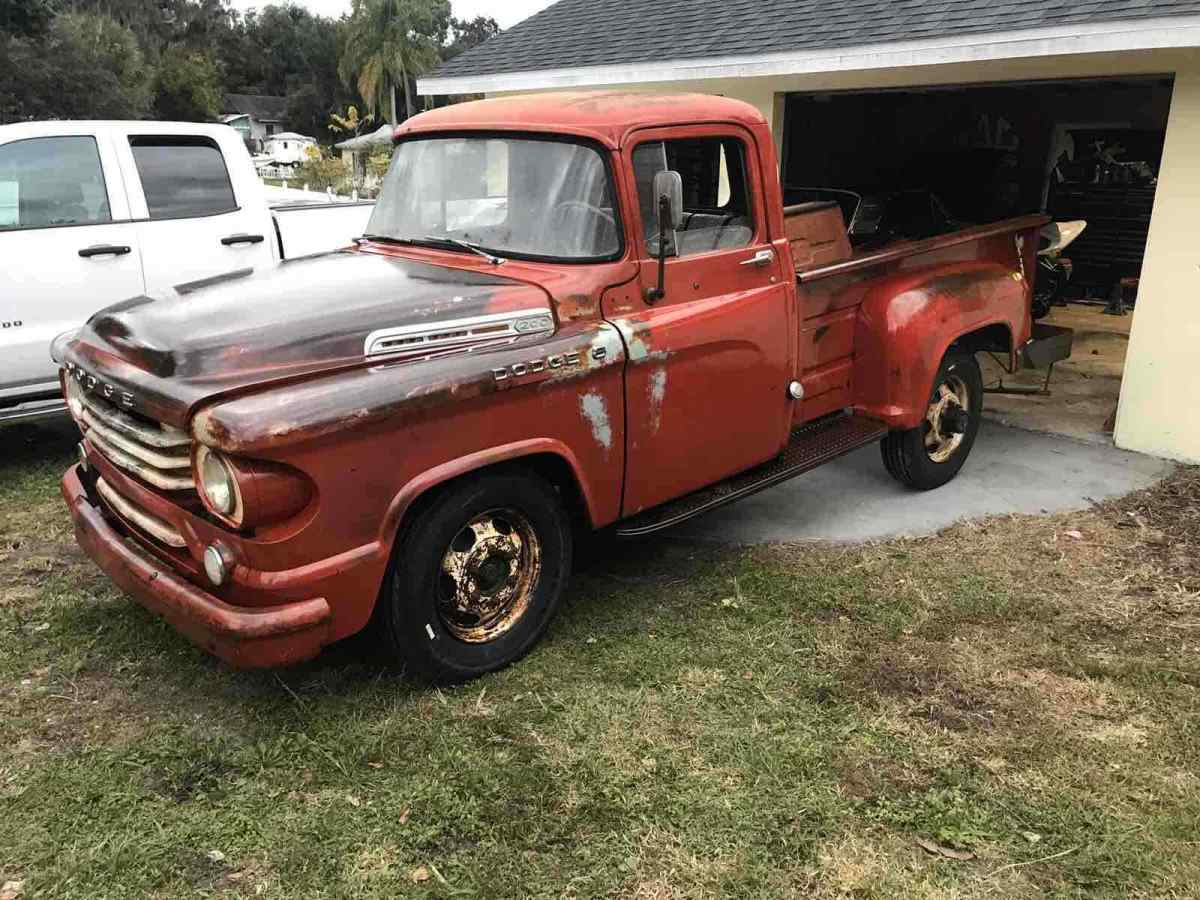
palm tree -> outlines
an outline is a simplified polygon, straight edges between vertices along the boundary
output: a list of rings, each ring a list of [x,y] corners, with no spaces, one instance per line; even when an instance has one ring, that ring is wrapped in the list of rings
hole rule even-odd
[[[403,89],[407,116],[412,116],[415,111],[409,80],[433,67],[439,60],[439,48],[449,20],[450,12],[448,0],[354,0],[351,14],[344,27],[338,74],[348,86],[357,89],[372,116],[383,106],[388,106],[391,124],[398,124],[397,88]]]

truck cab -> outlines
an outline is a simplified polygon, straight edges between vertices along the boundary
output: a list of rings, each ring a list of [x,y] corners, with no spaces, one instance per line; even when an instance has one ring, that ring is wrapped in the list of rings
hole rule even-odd
[[[441,681],[474,677],[517,660],[542,637],[567,586],[574,539],[583,530],[610,529],[628,539],[660,530],[878,441],[887,470],[912,488],[936,489],[957,475],[975,440],[983,398],[975,352],[989,349],[1016,367],[1030,356],[1029,280],[1041,217],[1033,216],[859,253],[851,248],[837,203],[783,204],[772,136],[760,113],[739,101],[695,95],[556,94],[463,104],[423,114],[397,128],[393,161],[366,233],[356,247],[196,290],[186,299],[113,306],[54,349],[84,442],[62,485],[83,548],[127,591],[207,649],[238,666],[278,665],[309,658],[323,646],[371,625],[408,670]]]

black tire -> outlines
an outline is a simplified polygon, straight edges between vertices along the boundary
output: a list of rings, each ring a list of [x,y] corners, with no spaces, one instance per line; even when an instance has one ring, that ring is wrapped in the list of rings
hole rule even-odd
[[[944,358],[937,374],[931,394],[931,407],[938,398],[943,385],[950,383],[955,388],[965,388],[968,403],[961,408],[966,415],[965,429],[961,434],[962,440],[950,449],[950,444],[939,445],[936,453],[926,446],[932,430],[929,420],[910,430],[891,432],[881,443],[882,458],[887,471],[903,485],[920,490],[931,490],[943,486],[956,476],[969,456],[978,432],[983,405],[982,375],[976,358],[970,353],[951,351]]]
[[[570,519],[556,491],[542,478],[518,468],[469,477],[451,485],[420,509],[399,536],[373,621],[387,653],[413,676],[438,683],[466,681],[510,665],[525,655],[543,636],[558,607],[571,568],[572,534]],[[500,604],[507,610],[494,621],[479,612],[494,600],[512,595],[518,599]],[[468,594],[479,596],[479,602],[468,613],[451,602]],[[485,577],[498,586],[489,596],[482,588]],[[456,581],[443,566],[458,567],[461,577]],[[514,555],[514,534],[521,549]]]
[[[1055,294],[1051,292],[1035,293],[1031,302],[1031,318],[1036,321],[1046,317],[1051,311],[1054,304]]]

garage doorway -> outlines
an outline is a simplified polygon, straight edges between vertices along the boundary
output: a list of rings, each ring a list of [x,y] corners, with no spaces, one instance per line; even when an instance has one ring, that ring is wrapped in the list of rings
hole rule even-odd
[[[1049,396],[989,394],[988,415],[1013,425],[1110,443],[1173,91],[1173,76],[1165,75],[787,95],[784,120],[782,177],[788,202],[803,200],[811,189],[844,189],[874,210],[891,211],[877,240],[920,238],[959,227],[1043,211],[1057,221],[1086,220],[1089,226],[1065,252],[1072,268],[1071,279],[1043,322],[1075,329],[1073,358],[1055,366]],[[1038,388],[1046,372],[1023,372],[1011,377],[989,358],[981,357],[986,379],[992,387]]]

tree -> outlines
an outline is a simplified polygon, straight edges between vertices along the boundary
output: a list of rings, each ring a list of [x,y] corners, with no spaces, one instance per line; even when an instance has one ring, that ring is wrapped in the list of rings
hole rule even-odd
[[[343,30],[339,72],[345,83],[356,87],[369,112],[374,115],[381,107],[388,106],[391,124],[396,125],[399,119],[397,89],[403,90],[407,117],[415,113],[411,80],[436,65],[450,18],[448,0],[354,0],[351,16]]]
[[[0,0],[0,36],[7,34],[18,37],[38,37],[45,33],[57,10],[53,0]]]
[[[441,55],[444,62],[482,43],[488,39],[500,33],[501,29],[494,18],[478,16],[471,21],[452,18],[449,29],[451,40],[443,47]]]
[[[313,15],[301,6],[280,5],[249,12],[238,22],[238,27],[217,36],[217,50],[228,89],[239,93],[285,95],[288,99],[286,128],[317,137],[330,137],[325,127],[330,114],[354,100],[354,95],[343,83],[338,73],[338,24],[330,19]]]
[[[219,36],[236,27],[236,14],[221,0],[55,0],[63,11],[92,12],[110,17],[133,31],[142,49],[152,61],[170,46],[185,45],[192,49],[210,51]]]
[[[160,59],[158,73],[154,88],[154,112],[158,119],[183,121],[212,121],[220,114],[223,98],[218,68],[212,57],[203,51],[191,50],[182,46],[174,46],[164,51]]]
[[[330,117],[328,127],[330,131],[345,135],[351,138],[359,136],[362,132],[375,119],[371,114],[361,118],[356,105],[349,105],[344,116],[334,112]]]
[[[106,16],[90,13],[70,13],[56,17],[41,40],[0,37],[0,122],[34,119],[76,118],[141,118],[149,109],[151,72],[132,32]]]
[[[53,30],[59,41],[69,43],[81,49],[93,62],[96,67],[113,75],[123,99],[121,104],[136,115],[144,114],[150,106],[150,85],[153,75],[132,31],[106,16],[92,13],[68,13],[54,19]]]

